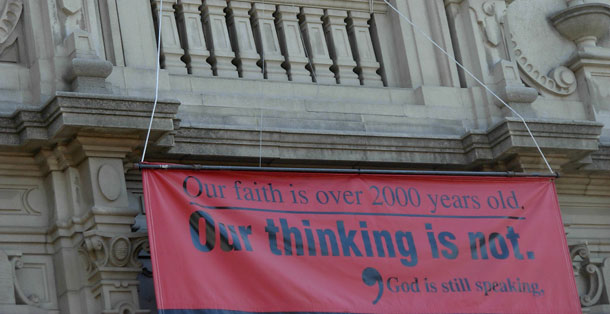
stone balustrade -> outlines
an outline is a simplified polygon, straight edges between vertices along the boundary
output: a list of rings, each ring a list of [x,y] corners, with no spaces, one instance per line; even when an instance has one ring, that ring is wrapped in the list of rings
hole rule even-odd
[[[380,44],[375,39],[379,35],[371,33],[377,28],[369,26],[374,22],[371,12],[347,7],[320,8],[287,3],[271,3],[262,1],[186,0],[167,0],[161,9],[160,0],[151,0],[155,28],[159,26],[159,10],[161,10],[162,25],[161,66],[172,74],[186,74],[198,76],[209,76],[303,82],[326,84],[384,86],[382,66],[375,51],[380,49]]]

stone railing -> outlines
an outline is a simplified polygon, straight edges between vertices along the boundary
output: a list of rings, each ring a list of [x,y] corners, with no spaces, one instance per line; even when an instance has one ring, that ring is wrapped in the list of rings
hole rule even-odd
[[[384,80],[379,73],[383,73],[377,56],[379,47],[372,13],[375,7],[368,7],[368,1],[317,1],[306,1],[311,6],[303,6],[294,1],[250,1],[198,0],[163,0],[163,7],[160,0],[151,0],[154,21],[157,28],[160,8],[162,19],[162,45],[161,66],[172,74],[237,78],[264,79],[280,81],[313,82],[324,84],[384,86]]]
[[[580,300],[584,313],[606,313],[610,312],[610,258],[594,258],[590,256],[589,250],[586,244],[579,244],[570,246],[571,257],[573,262],[574,273],[576,277],[576,281],[579,292]]]

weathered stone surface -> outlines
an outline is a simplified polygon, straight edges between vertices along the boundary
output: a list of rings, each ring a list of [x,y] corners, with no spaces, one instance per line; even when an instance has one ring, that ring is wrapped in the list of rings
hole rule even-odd
[[[7,255],[4,251],[0,250],[0,305],[9,304],[15,304],[14,286],[13,273],[13,266],[8,259]]]
[[[524,117],[554,170],[562,174],[556,182],[569,244],[587,253],[588,261],[575,259],[576,265],[598,267],[604,275],[606,290],[581,289],[583,305],[591,312],[608,311],[608,297],[597,297],[599,291],[608,292],[610,239],[610,36],[608,26],[608,0],[553,0],[411,0],[390,2],[517,112],[513,113],[381,0],[270,0],[266,1],[180,0],[164,1],[163,11],[158,0],[91,1],[40,1],[0,0],[0,24],[7,26],[0,34],[0,247],[9,257],[0,256],[0,313],[144,313],[155,304],[150,285],[139,289],[137,254],[146,251],[146,227],[140,174],[132,165],[140,161],[151,114],[159,63],[159,96],[146,161],[249,165],[296,166],[549,172],[519,116]],[[163,19],[161,60],[156,57],[157,39],[153,15],[160,11]],[[594,278],[582,272],[580,280]]]

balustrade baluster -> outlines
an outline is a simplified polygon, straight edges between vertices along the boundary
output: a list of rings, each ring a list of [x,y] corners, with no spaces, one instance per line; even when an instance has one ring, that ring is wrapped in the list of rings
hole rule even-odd
[[[212,76],[212,72],[211,65],[207,63],[206,59],[211,55],[207,48],[201,20],[201,15],[199,9],[201,2],[200,0],[178,0],[178,4],[176,8],[177,17],[182,36],[182,41],[185,47],[185,60],[190,73],[199,76]]]
[[[161,59],[160,61],[163,68],[173,74],[188,74],[186,64],[181,59],[185,52],[181,45],[173,5],[176,4],[176,0],[164,0],[161,15],[162,21],[162,29],[160,30],[162,35],[161,44]],[[160,0],[152,0],[151,4],[152,4],[155,20],[157,20],[159,15]],[[159,21],[157,21],[157,25],[159,25]]]
[[[339,84],[348,85],[360,85],[360,81],[358,76],[354,71],[354,69],[357,65],[353,57],[347,32],[345,20],[348,16],[346,11],[328,9],[325,11],[324,20],[324,27],[329,47],[330,55],[334,63],[331,68],[335,75]]]
[[[290,80],[297,82],[313,82],[310,73],[305,69],[308,62],[304,49],[302,37],[299,26],[297,16],[299,9],[293,6],[279,5],[276,14],[276,25],[279,33],[280,45],[282,53],[286,60],[283,65],[286,69]]]
[[[281,53],[278,37],[274,23],[273,13],[275,12],[275,6],[267,4],[255,3],[251,11],[251,18],[258,51],[261,56],[260,65],[264,62],[264,77],[270,80],[286,81],[288,78],[286,70],[282,68],[282,64],[285,60]]]
[[[376,58],[368,23],[367,23],[371,16],[367,13],[354,11],[350,11],[348,15],[348,33],[349,33],[352,45],[352,51],[356,59],[357,66],[356,71],[359,75],[363,85],[374,86],[383,86],[383,82],[381,76],[376,72],[380,69],[380,65]]]
[[[232,35],[232,42],[235,52],[236,57],[234,62],[237,66],[240,77],[258,79],[262,79],[263,75],[256,63],[261,59],[256,50],[250,19],[249,12],[251,8],[251,4],[243,1],[230,1],[228,4],[228,25]]]
[[[301,24],[301,29],[305,42],[306,47],[311,64],[315,73],[315,78],[318,83],[327,84],[336,84],[337,81],[334,73],[329,69],[333,64],[328,50],[321,19],[324,13],[323,9],[311,8],[301,8],[301,13],[299,17]]]
[[[224,10],[227,6],[227,2],[222,0],[205,0],[203,4],[203,19],[208,49],[210,50],[210,59],[212,66],[215,75],[223,77],[238,77],[238,73],[236,68],[231,62],[235,58],[235,54],[232,50]]]

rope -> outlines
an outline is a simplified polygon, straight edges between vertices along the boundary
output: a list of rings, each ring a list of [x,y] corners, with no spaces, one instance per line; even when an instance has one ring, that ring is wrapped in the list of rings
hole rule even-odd
[[[158,101],[159,82],[160,64],[161,43],[162,21],[163,0],[160,0],[160,4],[158,18],[158,34],[157,43],[158,43],[157,52],[156,79],[155,84],[155,93],[153,107],[150,119],[146,137],[143,150],[141,159],[141,163],[144,162],[148,144],[151,130]]]
[[[266,68],[265,54],[264,47],[265,43],[264,36],[264,31],[260,25],[258,26],[262,29],[259,30],[260,34],[260,41],[262,66],[263,82],[261,82],[261,98],[264,103],[265,91],[263,84],[266,74],[265,72]],[[262,167],[262,155],[263,133],[263,109],[261,105],[260,112],[260,118],[259,122],[260,126],[259,135],[259,167]],[[261,19],[264,19],[265,7],[265,1],[263,0],[262,3],[262,15]]]
[[[452,56],[414,23],[387,0],[383,0],[386,4],[408,23],[418,32],[429,41],[452,61],[471,77],[486,90],[503,104],[507,108],[519,118],[523,123],[532,140],[541,156],[549,171],[554,174],[555,173],[549,163],[529,127],[523,116],[522,116],[508,104],[464,66]]]

